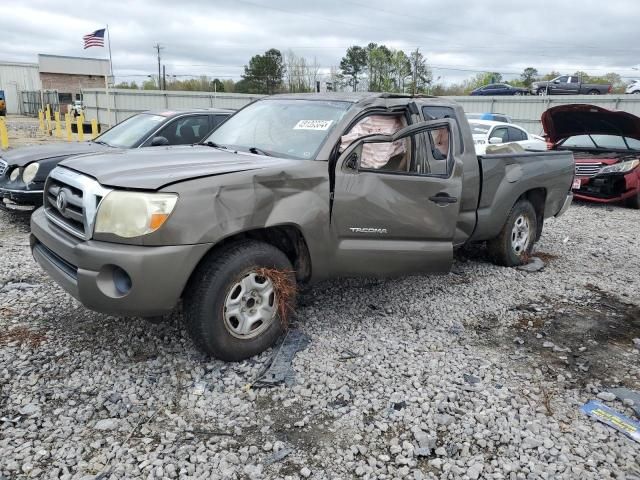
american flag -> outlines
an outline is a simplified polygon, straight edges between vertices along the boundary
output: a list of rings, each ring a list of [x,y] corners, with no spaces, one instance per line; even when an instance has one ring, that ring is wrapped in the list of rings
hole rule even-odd
[[[100,29],[86,35],[83,37],[84,43],[84,49],[92,47],[104,47],[104,43],[105,29]]]

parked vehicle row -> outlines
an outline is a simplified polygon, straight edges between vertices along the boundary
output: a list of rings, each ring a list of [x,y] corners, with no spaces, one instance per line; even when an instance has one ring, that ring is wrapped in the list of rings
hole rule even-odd
[[[493,145],[497,146],[511,143],[520,145],[523,149],[531,151],[543,151],[547,150],[547,144],[543,137],[531,134],[522,128],[512,124],[500,122],[484,120],[470,120],[469,122],[472,132],[477,155],[486,153],[488,146]]]
[[[154,146],[190,144],[199,142],[233,112],[229,110],[217,109],[185,111],[146,112],[132,116],[100,135],[90,142],[74,143],[58,143],[22,148],[5,152],[0,155],[0,209],[31,211],[43,204],[43,192],[45,180],[53,168],[64,159],[74,156],[110,151],[110,152]]]
[[[525,88],[517,87],[504,83],[496,83],[494,84],[489,84],[475,89],[469,94],[472,96],[502,96],[509,95],[520,96],[529,94],[529,90]]]

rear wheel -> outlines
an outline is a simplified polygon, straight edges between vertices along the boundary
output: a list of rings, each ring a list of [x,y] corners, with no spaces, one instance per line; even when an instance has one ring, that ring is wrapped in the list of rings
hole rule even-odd
[[[540,88],[536,91],[537,95],[542,96],[547,95],[547,89],[545,88]]]
[[[532,205],[528,200],[519,200],[512,209],[499,235],[488,242],[488,248],[491,256],[496,264],[506,266],[516,266],[526,263],[535,243],[537,228],[537,218],[535,210]]]
[[[284,278],[291,291],[295,292],[296,282],[291,263],[282,251],[264,242],[249,240],[234,244],[217,251],[200,264],[189,283],[184,299],[185,324],[189,333],[197,345],[208,354],[226,361],[238,361],[256,355],[273,345],[283,331],[286,319],[281,318],[282,310],[279,306],[285,293],[278,291],[279,283],[264,274],[265,269],[276,272]]]
[[[588,92],[589,95],[598,95],[601,93],[597,90],[593,89]]]

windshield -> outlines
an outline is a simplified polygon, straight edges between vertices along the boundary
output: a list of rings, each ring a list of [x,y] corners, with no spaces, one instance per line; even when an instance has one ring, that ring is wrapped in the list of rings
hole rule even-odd
[[[491,127],[488,125],[481,124],[473,122],[469,122],[472,132],[472,134],[477,134],[484,135],[488,134],[489,131]]]
[[[348,102],[334,101],[273,99],[275,100],[262,100],[248,106],[231,117],[209,136],[206,141],[230,148],[244,150],[257,149],[272,155],[296,159],[310,159],[314,158],[330,132],[339,121],[352,104]]]
[[[580,135],[569,137],[559,144],[563,147],[573,148],[598,149],[635,150],[640,150],[640,140],[635,139],[633,138],[616,135],[605,135],[596,134],[592,135]]]
[[[153,131],[157,129],[166,118],[158,115],[142,114],[138,114],[123,121],[96,138],[94,142],[103,142],[112,147],[125,148],[131,148],[137,145],[140,141],[144,139]]]

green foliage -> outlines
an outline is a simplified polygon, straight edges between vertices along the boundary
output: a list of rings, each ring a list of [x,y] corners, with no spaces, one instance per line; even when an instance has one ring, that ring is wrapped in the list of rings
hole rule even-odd
[[[538,76],[538,70],[532,67],[526,67],[523,71],[520,77],[521,79],[521,86],[529,88],[533,82]]]
[[[366,50],[359,46],[352,46],[347,49],[347,51],[340,63],[340,68],[346,80],[346,84],[352,86],[354,91],[356,91],[360,76],[366,68],[368,63],[368,54]]]
[[[248,66],[245,66],[245,72],[242,77],[245,82],[241,87],[249,93],[272,94],[282,90],[283,86],[283,80],[286,68],[280,51],[272,48],[268,50],[262,55],[256,55],[251,58]]]

